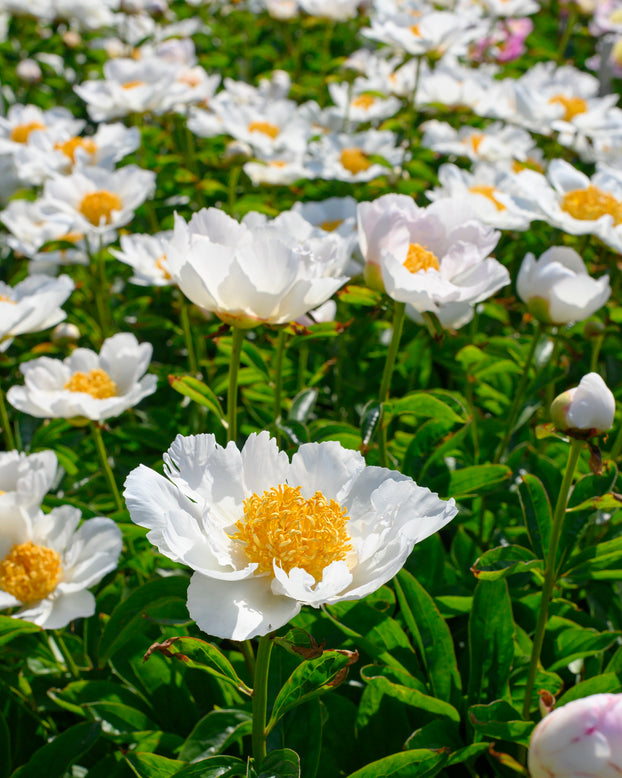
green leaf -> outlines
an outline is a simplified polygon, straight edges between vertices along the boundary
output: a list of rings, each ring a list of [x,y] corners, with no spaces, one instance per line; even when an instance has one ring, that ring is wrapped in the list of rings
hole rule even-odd
[[[302,423],[306,423],[312,411],[318,396],[318,390],[314,388],[308,388],[298,393],[293,400],[288,415],[288,419]]]
[[[622,580],[622,536],[609,541],[603,542],[590,547],[570,558],[567,568],[564,572],[564,578],[571,581],[576,585],[580,585],[592,580]]]
[[[179,754],[179,758],[183,761],[192,762],[219,754],[233,743],[251,732],[252,718],[248,712],[235,709],[221,709],[212,711],[200,719],[186,740]]]
[[[552,519],[551,507],[548,495],[540,479],[531,474],[525,474],[520,479],[518,489],[519,496],[527,530],[533,551],[539,559],[544,559],[547,553]]]
[[[76,760],[83,754],[91,748],[101,735],[101,724],[88,722],[74,725],[36,751],[28,762],[19,768],[12,774],[12,778],[40,778],[44,775],[48,778],[62,778]]]
[[[471,572],[480,580],[487,580],[492,581],[502,579],[514,574],[528,571],[534,568],[543,566],[541,560],[535,558],[531,551],[518,545],[508,545],[494,548],[487,551],[479,557],[472,567]]]
[[[364,446],[368,446],[375,434],[381,415],[381,406],[375,401],[370,401],[364,408],[361,420],[361,438]]]
[[[605,673],[576,684],[567,691],[557,700],[556,707],[560,707],[568,702],[595,694],[606,693],[618,693],[622,692],[622,676],[615,673]]]
[[[489,704],[471,706],[468,711],[469,719],[475,731],[482,735],[496,739],[509,741],[523,745],[527,745],[534,726],[533,722],[523,720],[520,713],[504,700],[497,700]]]
[[[174,774],[176,778],[246,778],[247,774],[247,766],[245,762],[233,756],[214,756],[186,766]]]
[[[7,778],[11,772],[11,744],[10,731],[7,724],[5,716],[0,711],[0,778]]]
[[[431,596],[407,570],[403,569],[394,581],[397,596],[405,622],[416,643],[428,676],[433,695],[448,702],[454,702],[461,691],[461,680],[457,665],[453,641],[449,627],[439,612]]]
[[[394,416],[399,414],[410,413],[418,416],[431,417],[439,421],[450,421],[456,423],[465,423],[467,420],[466,416],[459,414],[448,403],[429,392],[417,391],[408,394],[398,399],[392,399],[383,403],[383,411]]]
[[[448,753],[438,752],[428,749],[417,749],[394,754],[371,763],[351,774],[348,778],[430,778],[438,774],[448,761]]]
[[[172,637],[160,643],[153,644],[145,655],[145,661],[155,652],[159,652],[166,656],[183,662],[185,666],[206,672],[227,682],[246,694],[250,695],[252,692],[237,674],[233,666],[225,656],[215,645],[194,637]]]
[[[286,748],[271,751],[264,760],[258,767],[258,778],[300,778],[300,760],[298,755],[293,750]]]
[[[188,579],[181,576],[170,576],[151,581],[134,590],[128,598],[119,603],[112,613],[101,636],[99,643],[99,663],[101,667],[117,652],[122,648],[125,643],[133,638],[138,627],[143,625],[145,617],[157,611],[159,605],[165,604],[169,606],[172,599],[181,600],[185,611],[186,606]]]
[[[41,628],[35,624],[17,618],[13,618],[8,616],[0,615],[0,646],[4,645],[14,639],[21,635],[30,634],[37,632],[42,632]]]
[[[275,701],[267,731],[271,731],[275,724],[286,712],[316,696],[326,693],[338,682],[348,666],[358,659],[358,655],[347,651],[327,650],[319,657],[302,663],[296,668],[280,690]]]
[[[514,649],[513,641],[514,627],[511,602],[506,581],[502,580],[490,581],[480,579],[475,590],[473,606],[469,620],[469,653],[470,665],[468,691],[468,699],[473,703],[477,703],[481,699],[500,698],[504,696],[512,664]]]
[[[124,754],[126,760],[138,778],[170,778],[182,769],[185,765],[181,761],[154,754],[146,753],[139,753],[130,751]]]
[[[211,389],[203,382],[198,379],[188,375],[182,376],[169,375],[168,378],[169,383],[174,390],[209,409],[223,422],[226,418],[224,412],[217,397]]]
[[[511,479],[512,471],[507,466],[498,464],[488,464],[486,465],[475,465],[452,471],[450,475],[450,482],[448,493],[457,498],[480,494],[494,489]]]
[[[556,659],[547,669],[553,672],[564,669],[568,664],[576,659],[603,652],[613,644],[622,634],[618,632],[599,632],[593,629],[579,627],[562,630],[555,641],[555,655]]]

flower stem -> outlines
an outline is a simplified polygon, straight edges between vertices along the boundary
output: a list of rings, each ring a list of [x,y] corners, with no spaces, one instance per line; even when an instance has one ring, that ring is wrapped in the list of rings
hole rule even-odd
[[[235,214],[237,194],[237,186],[242,170],[242,166],[238,164],[233,164],[230,169],[229,173],[228,188],[228,201],[229,213],[232,217]]]
[[[548,616],[549,606],[558,572],[557,566],[558,548],[564,521],[569,493],[582,446],[584,441],[572,439],[571,443],[565,473],[558,497],[552,521],[551,530],[548,547],[546,554],[544,580],[537,623],[533,641],[532,650],[528,672],[523,708],[523,718],[529,720],[531,702]]]
[[[232,350],[229,367],[228,393],[227,400],[228,426],[228,441],[235,441],[237,438],[237,395],[238,377],[241,353],[245,332],[244,330],[238,327],[232,327]]]
[[[381,404],[388,400],[392,376],[403,328],[405,313],[405,303],[396,301],[395,300],[391,342],[388,350],[379,393],[379,401]],[[381,467],[387,467],[387,426],[381,413],[378,427],[379,455],[379,459]]]
[[[181,294],[180,318],[184,334],[184,338],[188,357],[189,368],[192,375],[195,376],[198,374],[198,366],[192,333],[190,325],[189,310],[189,306],[185,297]]]
[[[62,637],[62,632],[59,630],[53,630],[54,637],[54,641],[63,658],[68,671],[74,679],[80,679],[80,672],[75,662]]]
[[[517,420],[520,408],[523,400],[523,396],[529,380],[529,372],[543,329],[542,324],[538,324],[536,331],[533,336],[530,348],[523,367],[523,371],[516,391],[513,400],[509,414],[504,436],[496,451],[495,455],[493,459],[493,463],[499,463],[505,453]]]
[[[0,386],[0,423],[2,427],[4,437],[7,451],[16,449],[16,445],[6,406],[4,392]]]
[[[274,407],[274,420],[277,444],[280,444],[280,433],[278,427],[281,416],[281,402],[283,378],[282,374],[283,370],[283,360],[287,336],[284,328],[280,328],[278,335],[275,362],[275,384]]]
[[[615,462],[619,456],[622,450],[622,424],[620,424],[612,447],[608,458]]]
[[[102,466],[109,484],[110,489],[116,505],[116,510],[120,511],[124,510],[124,504],[119,492],[112,470],[109,463],[107,453],[98,423],[91,421],[90,424]]]
[[[268,682],[268,676],[271,652],[273,645],[272,636],[270,634],[262,636],[259,640],[255,666],[252,705],[252,752],[257,766],[266,758],[266,725]]]

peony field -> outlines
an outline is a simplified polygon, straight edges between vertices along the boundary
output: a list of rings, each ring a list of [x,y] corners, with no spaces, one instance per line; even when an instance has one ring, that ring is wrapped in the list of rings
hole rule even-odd
[[[620,778],[622,765],[622,284],[622,0],[0,0],[0,778]]]

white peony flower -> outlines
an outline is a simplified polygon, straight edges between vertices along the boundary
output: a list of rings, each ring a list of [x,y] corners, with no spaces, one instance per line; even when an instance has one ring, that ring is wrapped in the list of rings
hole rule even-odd
[[[372,201],[359,204],[358,211],[360,248],[365,259],[365,279],[370,286],[385,291],[395,300],[409,304],[417,313],[432,312],[443,318],[443,306],[459,304],[460,311],[453,310],[445,319],[464,322],[468,313],[463,304],[473,305],[485,299],[509,282],[509,272],[498,261],[488,255],[495,247],[500,234],[476,219],[473,211],[464,200],[452,198],[443,199],[425,208],[419,208],[409,196],[389,194]]]
[[[579,385],[557,396],[551,405],[550,414],[552,420],[556,427],[562,431],[578,431],[592,435],[597,435],[607,431],[613,426],[615,411],[615,398],[601,377],[595,373],[589,373],[582,378]]]
[[[28,454],[14,450],[0,453],[0,517],[20,507],[27,508],[38,507],[55,480],[57,468],[57,459],[55,453],[49,450]]]
[[[119,333],[104,341],[99,355],[89,349],[77,347],[65,361],[43,357],[22,364],[20,368],[25,377],[25,385],[11,387],[7,393],[7,399],[18,410],[40,418],[83,418],[98,421],[117,416],[136,404],[156,390],[157,378],[152,375],[143,376],[149,364],[153,347],[147,343],[139,344],[134,334]]]
[[[111,519],[100,517],[91,518],[78,527],[81,515],[78,509],[66,505],[52,509],[47,515],[40,511],[33,513],[19,507],[2,518],[0,537],[0,609],[19,608],[14,616],[34,623],[46,629],[62,628],[75,618],[88,617],[95,613],[95,598],[88,590],[116,567],[122,546],[121,531]]]
[[[544,323],[563,324],[585,320],[608,301],[611,291],[608,275],[595,280],[588,274],[585,264],[577,252],[568,247],[556,246],[548,249],[537,261],[531,252],[525,256],[517,277],[517,291],[519,296],[527,305],[531,313]]]
[[[251,435],[241,451],[232,442],[222,449],[212,435],[178,436],[164,457],[166,478],[142,465],[129,474],[124,495],[133,521],[149,530],[148,537],[161,553],[194,569],[188,592],[188,610],[202,630],[218,637],[242,640],[267,633],[287,623],[306,604],[312,606],[362,598],[392,578],[402,566],[415,544],[440,529],[457,514],[454,500],[445,501],[402,474],[379,467],[366,467],[362,455],[333,442],[303,444],[290,461],[266,432]]]
[[[529,748],[528,766],[531,778],[615,778],[622,773],[622,694],[608,694],[602,693],[571,701],[554,710],[541,720],[532,733]]]
[[[168,267],[164,246],[164,242],[172,236],[172,231],[166,231],[150,235],[146,234],[122,235],[120,241],[121,249],[110,249],[110,253],[122,262],[132,267],[135,274],[129,279],[132,283],[143,286],[170,286],[173,282]]]
[[[215,207],[196,212],[188,224],[177,214],[173,239],[164,246],[171,276],[186,296],[203,310],[212,312],[225,322],[241,328],[250,328],[263,323],[282,324],[292,321],[324,302],[347,280],[347,276],[330,276],[327,265],[303,246],[295,245],[294,237],[274,227],[251,228],[236,221]]]
[[[0,352],[5,351],[10,345],[14,336],[43,330],[55,325],[64,319],[66,314],[59,306],[63,304],[74,289],[74,283],[67,275],[54,278],[43,275],[32,275],[12,287],[0,280]]]

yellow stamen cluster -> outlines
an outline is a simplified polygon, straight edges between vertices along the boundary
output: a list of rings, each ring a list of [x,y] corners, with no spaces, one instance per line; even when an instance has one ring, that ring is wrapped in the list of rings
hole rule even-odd
[[[106,224],[110,224],[112,211],[120,211],[122,208],[122,202],[120,198],[117,194],[104,190],[87,193],[82,200],[79,209],[88,221],[95,226],[99,226],[102,218]]]
[[[0,588],[24,604],[34,603],[46,597],[54,591],[62,576],[62,568],[60,555],[52,549],[29,542],[14,545],[9,553],[0,564]]]
[[[141,80],[131,80],[133,81],[129,81],[122,84],[122,88],[127,90],[135,88],[141,86],[145,85],[145,82]]]
[[[324,231],[331,232],[336,230],[343,222],[343,220],[339,219],[337,220],[331,220],[323,222],[320,226]]]
[[[117,395],[117,388],[115,383],[103,369],[99,368],[91,369],[88,374],[80,371],[75,372],[63,387],[69,391],[89,394],[96,399],[106,399]]]
[[[178,76],[176,80],[180,83],[182,83],[192,88],[199,86],[201,82],[201,78],[199,74],[192,70],[188,70],[183,72]]]
[[[534,170],[538,172],[544,173],[544,168],[536,159],[532,157],[528,157],[525,161],[513,160],[512,163],[512,168],[513,172],[517,173],[527,169]]]
[[[57,240],[62,241],[69,242],[74,244],[84,239],[84,234],[80,232],[72,230],[72,231],[66,233],[58,237]]]
[[[612,215],[615,227],[622,223],[622,202],[609,193],[605,192],[591,185],[586,188],[569,191],[564,196],[561,203],[561,209],[570,214],[573,218],[581,220],[595,220],[606,214]]]
[[[17,125],[12,128],[10,135],[11,140],[18,143],[27,143],[30,133],[36,130],[44,130],[46,129],[45,125],[37,121],[33,121],[28,123]]]
[[[0,302],[16,305],[17,303],[7,295],[0,294]]]
[[[558,94],[549,99],[549,104],[561,104],[565,112],[563,117],[565,121],[570,121],[576,116],[587,112],[588,108],[586,101],[579,97],[573,96],[568,97],[562,94]]]
[[[171,276],[165,266],[166,258],[166,254],[163,254],[157,258],[155,262],[155,266],[163,275],[165,279],[170,280]]]
[[[292,487],[283,484],[264,491],[262,495],[254,494],[244,501],[244,518],[235,524],[237,532],[230,537],[244,544],[247,558],[258,565],[257,572],[273,574],[274,561],[288,574],[293,568],[302,568],[318,581],[322,579],[324,569],[333,562],[343,560],[352,549],[346,527],[349,519],[344,508],[332,499],[328,500],[319,490],[308,500],[301,495],[301,487]]]
[[[406,269],[412,273],[416,273],[420,271],[426,271],[430,269],[434,269],[438,271],[440,267],[439,261],[435,254],[419,244],[411,243],[410,242],[406,259],[403,264]]]
[[[498,211],[502,211],[506,210],[506,206],[496,198],[497,191],[494,186],[481,184],[483,185],[476,185],[469,187],[468,191],[471,193],[480,195],[485,197],[493,203]]]
[[[468,139],[474,152],[477,154],[480,146],[482,142],[486,136],[482,133],[476,133],[471,135]]]
[[[419,24],[415,24],[411,26],[410,25],[409,29],[412,34],[416,37],[421,37],[421,33],[420,26]]]
[[[273,139],[275,139],[280,133],[280,128],[277,126],[268,122],[262,121],[252,121],[248,126],[248,132],[259,132]]]
[[[361,94],[352,100],[351,105],[356,108],[361,108],[367,110],[377,101],[373,96],[365,94]]]
[[[340,162],[344,168],[354,175],[360,172],[366,171],[372,164],[365,153],[359,148],[352,147],[343,149],[340,156]]]
[[[97,144],[90,138],[73,137],[66,141],[56,143],[54,148],[62,152],[70,159],[72,163],[75,163],[75,153],[78,148],[82,149],[91,156],[95,154],[97,150]]]

